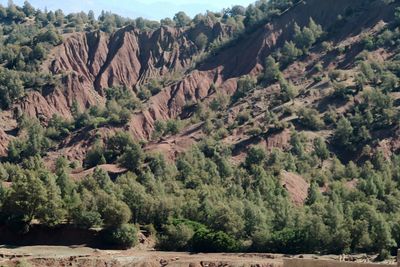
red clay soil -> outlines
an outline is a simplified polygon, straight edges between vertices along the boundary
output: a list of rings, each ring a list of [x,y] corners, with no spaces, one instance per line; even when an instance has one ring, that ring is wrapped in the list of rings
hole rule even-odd
[[[108,173],[111,178],[115,177],[127,172],[127,169],[115,164],[105,164],[103,165],[99,165],[95,167],[85,170],[81,168],[79,169],[74,170],[70,173],[70,177],[74,180],[80,180],[90,175],[92,175],[96,168],[98,168]]]
[[[283,171],[281,173],[281,183],[285,188],[288,192],[290,197],[295,205],[303,205],[308,195],[309,184],[308,184],[302,176],[289,172]]]
[[[195,45],[182,31],[175,28],[164,27],[151,32],[140,32],[132,27],[126,27],[110,35],[98,32],[72,34],[55,52],[55,58],[49,65],[50,71],[55,74],[67,74],[62,89],[57,89],[42,98],[38,96],[30,96],[20,105],[21,109],[29,114],[41,115],[48,118],[55,113],[68,117],[70,108],[74,99],[82,108],[104,104],[103,89],[111,86],[122,85],[131,88],[143,82],[150,77],[156,77],[165,73],[183,70],[191,64],[191,60],[197,52]],[[350,8],[356,10],[366,3],[362,0],[329,0],[325,1],[311,0],[297,6],[271,23],[265,25],[208,60],[197,69],[190,72],[180,81],[164,89],[148,101],[148,109],[133,116],[128,129],[138,139],[148,139],[154,127],[154,121],[179,117],[184,106],[190,101],[202,100],[209,95],[210,86],[214,83],[222,91],[233,92],[237,86],[233,79],[249,73],[256,74],[262,70],[262,64],[266,56],[292,37],[294,20],[301,26],[306,25],[310,17],[327,29],[337,22],[337,17]],[[394,10],[385,7],[373,8],[367,12],[368,16],[359,17],[356,27],[340,28],[337,37],[350,36],[375,23],[377,19],[384,19],[392,15],[388,10]],[[225,29],[219,24],[202,25],[204,31],[214,39],[227,34]]]

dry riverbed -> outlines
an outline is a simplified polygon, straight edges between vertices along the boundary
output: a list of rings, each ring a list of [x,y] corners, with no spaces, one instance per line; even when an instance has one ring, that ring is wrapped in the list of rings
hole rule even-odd
[[[232,254],[226,253],[203,253],[193,254],[181,252],[162,252],[158,251],[133,249],[129,250],[101,250],[84,247],[48,246],[38,246],[12,247],[0,246],[0,266],[38,267],[47,266],[52,266],[59,267],[63,266],[82,267],[126,267],[130,266],[147,267],[169,266],[178,267],[223,267],[234,266],[240,267],[244,266],[259,267],[282,267],[283,263],[284,255],[278,254],[243,253],[236,253]],[[360,262],[370,261],[372,258],[365,255],[357,255],[347,259]],[[300,255],[292,257],[311,258],[321,258],[338,260],[339,256],[328,256],[318,257],[314,255]]]

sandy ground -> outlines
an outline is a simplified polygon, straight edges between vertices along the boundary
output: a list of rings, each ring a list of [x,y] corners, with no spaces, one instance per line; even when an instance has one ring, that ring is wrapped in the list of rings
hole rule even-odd
[[[102,250],[85,247],[47,246],[34,246],[18,247],[0,246],[0,266],[36,267],[49,266],[62,267],[60,266],[85,267],[128,267],[132,266],[137,267],[225,267],[282,267],[284,257],[297,258],[340,260],[338,255],[327,255],[323,256],[307,255],[288,256],[280,254],[256,253],[203,253],[193,254],[182,252],[165,252],[150,250],[131,249],[129,250]],[[360,262],[371,262],[375,256],[371,255],[359,254],[357,255],[348,255],[346,260]],[[386,262],[394,265],[395,261],[394,257]]]
[[[12,266],[21,261],[28,264],[28,266],[167,266],[189,266],[193,267],[208,266],[254,266],[275,267],[282,266],[282,255],[268,254],[235,254],[215,253],[205,254],[203,253],[193,254],[181,252],[139,251],[134,249],[125,251],[109,250],[101,250],[84,247],[43,246],[15,247],[8,247],[0,246],[0,265]]]

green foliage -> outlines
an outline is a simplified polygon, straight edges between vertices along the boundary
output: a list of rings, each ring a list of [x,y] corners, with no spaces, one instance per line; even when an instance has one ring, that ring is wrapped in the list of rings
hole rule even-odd
[[[137,230],[136,226],[131,224],[125,224],[115,228],[107,229],[104,233],[105,239],[107,242],[115,246],[116,247],[126,249],[130,248],[134,246],[138,243]]]
[[[185,224],[181,223],[182,224],[169,224],[165,226],[164,225],[163,234],[160,238],[158,246],[163,250],[182,251],[188,251],[190,248],[190,243],[194,235],[194,230],[189,226]]]
[[[281,97],[283,101],[290,101],[288,100],[294,101],[295,97],[299,94],[298,89],[290,82],[289,82],[282,78],[280,78],[281,95],[279,96]]]
[[[266,153],[265,150],[259,147],[251,147],[248,152],[245,162],[245,165],[249,167],[250,167],[253,165],[258,165],[262,164],[266,157]]]
[[[285,66],[295,61],[298,57],[302,55],[302,50],[297,48],[295,43],[291,42],[293,41],[288,42],[286,41],[280,52],[281,53],[280,58],[280,62]]]
[[[105,153],[104,147],[102,144],[98,143],[97,143],[93,145],[91,149],[87,152],[84,162],[85,167],[88,168],[94,167],[98,165],[106,164]]]
[[[183,27],[188,26],[191,21],[190,17],[184,12],[182,11],[177,13],[176,13],[173,19],[175,23],[178,27]]]
[[[36,156],[40,156],[50,147],[50,143],[48,139],[45,135],[45,132],[43,128],[40,124],[38,120],[34,119],[29,119],[24,116],[21,120],[21,130],[26,133],[26,137],[13,140],[9,143],[8,150],[8,160],[12,162],[19,162],[30,157]]]
[[[237,89],[231,99],[231,102],[234,103],[236,102],[247,95],[251,90],[255,89],[257,83],[255,79],[249,76],[244,76],[240,78],[237,83]]]
[[[309,21],[308,27],[303,27],[303,29],[302,29],[296,24],[295,23],[294,30],[294,41],[297,47],[301,49],[306,53],[311,47],[323,34],[324,33],[321,26],[315,23],[315,22],[311,17]]]
[[[136,171],[140,169],[143,159],[144,156],[142,150],[141,146],[137,144],[132,144],[126,148],[126,150],[121,156],[118,161],[121,165],[129,170],[134,171]]]
[[[301,123],[306,127],[312,130],[320,130],[324,127],[324,123],[319,114],[317,110],[313,109],[306,108],[302,108],[299,112],[299,118]]]
[[[17,72],[8,70],[3,68],[0,68],[0,108],[4,109],[8,109],[14,101],[21,97],[24,93],[24,89],[23,84]]]
[[[200,229],[194,234],[192,242],[193,242],[192,249],[197,252],[237,252],[240,248],[240,244],[232,237],[221,231],[215,232],[211,232],[208,230],[204,228]]]
[[[316,156],[322,161],[328,159],[329,155],[329,151],[325,142],[322,138],[315,138],[313,144],[314,142],[314,151]]]
[[[264,73],[261,80],[267,84],[271,84],[281,79],[282,74],[281,74],[279,65],[272,56],[268,56],[266,59],[265,64]]]
[[[200,50],[204,50],[208,44],[209,42],[208,37],[203,33],[201,33],[196,37],[195,42],[195,43]]]
[[[345,147],[350,144],[351,141],[350,140],[352,136],[353,132],[353,128],[351,124],[346,118],[343,117],[338,121],[336,130],[334,134],[334,139],[337,144],[343,147]]]

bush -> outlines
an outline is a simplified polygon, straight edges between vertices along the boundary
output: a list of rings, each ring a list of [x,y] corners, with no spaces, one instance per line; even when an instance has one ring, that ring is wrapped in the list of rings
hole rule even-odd
[[[323,128],[324,127],[324,123],[322,119],[321,119],[317,110],[309,108],[304,108],[300,110],[299,115],[300,120],[303,125],[308,128],[312,130],[319,130]]]
[[[119,248],[126,249],[133,247],[138,243],[137,230],[136,226],[131,224],[125,224],[118,227],[104,230],[105,240],[111,245]]]
[[[84,166],[87,168],[95,167],[95,166],[99,165],[106,164],[106,161],[104,153],[105,153],[104,148],[102,144],[97,143],[97,144],[94,145],[92,149],[87,152],[84,162]]]
[[[183,224],[174,225],[173,223],[168,225],[164,226],[164,232],[160,239],[158,246],[162,249],[167,250],[181,251],[188,250],[190,245],[191,240],[194,235],[194,230],[190,226]]]
[[[292,229],[286,228],[281,231],[273,233],[271,237],[266,241],[264,247],[261,249],[273,252],[288,253],[295,254],[304,252],[304,246],[305,248],[304,242],[306,239],[303,231],[296,229]]]
[[[198,252],[233,252],[238,251],[241,247],[239,242],[235,239],[227,234],[221,231],[216,232],[212,232],[205,228],[201,228],[194,234],[192,242],[192,247],[193,251]]]

